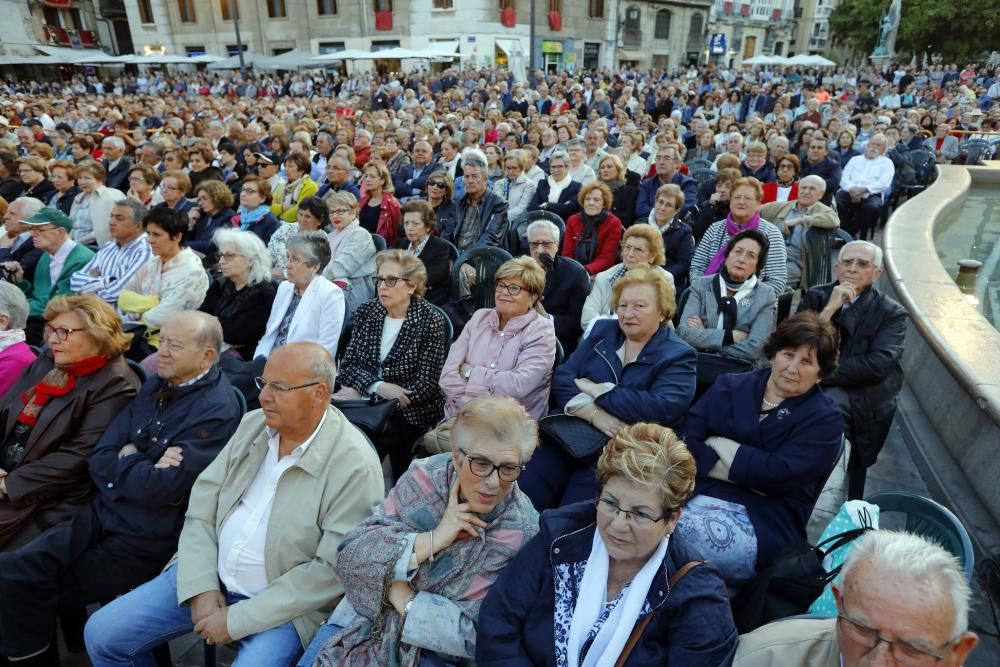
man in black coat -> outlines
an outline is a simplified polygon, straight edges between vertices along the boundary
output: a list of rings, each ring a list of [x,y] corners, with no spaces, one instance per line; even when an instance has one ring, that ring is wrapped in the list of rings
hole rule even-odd
[[[838,367],[834,373],[823,379],[822,385],[827,395],[834,399],[844,416],[845,434],[852,444],[848,468],[848,499],[863,499],[866,469],[874,464],[887,436],[894,416],[903,379],[901,364],[908,315],[902,306],[873,286],[882,271],[882,250],[868,241],[854,241],[842,246],[837,265],[837,282],[812,288],[802,299],[798,311],[810,310],[818,313],[821,319],[831,322],[838,329],[840,352]]]
[[[575,260],[559,256],[559,228],[548,220],[540,219],[529,224],[526,233],[531,255],[546,271],[546,282],[542,297],[542,304],[548,314],[552,316],[556,335],[567,356],[574,351],[582,334],[581,321],[583,305],[590,290],[590,277],[586,269]]]
[[[104,158],[101,162],[107,171],[107,178],[105,183],[107,187],[127,193],[129,189],[128,176],[133,164],[131,158],[124,156],[125,144],[121,138],[116,136],[110,136],[103,139],[102,146]]]
[[[484,157],[466,152],[463,163],[466,192],[455,205],[455,218],[453,223],[440,226],[440,237],[454,244],[462,252],[478,247],[487,246],[503,247],[508,229],[507,202],[488,189],[487,166]]]
[[[832,158],[828,155],[829,149],[827,142],[822,136],[816,136],[810,142],[807,148],[807,158],[802,162],[799,176],[800,180],[806,176],[815,175],[823,179],[826,184],[826,190],[821,202],[831,207],[833,196],[840,184],[842,171],[839,159]]]

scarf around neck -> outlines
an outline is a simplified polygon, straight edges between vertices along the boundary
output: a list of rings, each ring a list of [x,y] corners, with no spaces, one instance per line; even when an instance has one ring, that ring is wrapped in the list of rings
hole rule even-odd
[[[41,411],[51,398],[65,395],[72,391],[78,378],[94,373],[104,367],[110,360],[105,357],[91,357],[75,362],[55,367],[51,370],[31,389],[21,396],[24,406],[16,421],[30,426],[34,426]]]
[[[262,204],[257,207],[252,209],[248,209],[244,206],[240,206],[238,211],[240,223],[240,229],[245,231],[265,217],[270,211],[269,206]]]
[[[551,175],[546,178],[550,189],[548,199],[548,203],[558,203],[560,197],[562,192],[565,188],[569,187],[572,182],[572,178],[568,175],[561,181],[555,181]]]
[[[757,283],[757,276],[752,275],[741,283],[735,283],[729,277],[724,265],[719,273],[713,278],[713,294],[716,300],[720,317],[719,325],[724,331],[724,344],[732,344],[732,333],[737,323],[739,303],[751,294]],[[734,290],[734,296],[728,296],[728,290]]]
[[[0,353],[1,353],[8,348],[18,343],[25,341],[25,332],[21,329],[11,329],[9,330],[0,331]]]
[[[725,246],[730,238],[740,232],[749,229],[758,229],[761,221],[759,213],[755,213],[753,217],[746,223],[741,225],[734,220],[731,211],[725,219],[725,234],[718,250],[708,264],[703,275],[709,275],[718,273],[724,264],[725,256]]]
[[[331,250],[331,258],[336,258],[339,254],[342,248],[354,231],[356,229],[360,228],[360,223],[357,218],[342,229],[336,229],[329,234]]]
[[[592,216],[581,210],[580,215],[583,225],[583,229],[577,243],[575,250],[575,259],[582,264],[586,265],[593,261],[596,254],[598,242],[598,228],[608,217],[608,210],[603,208],[598,215]]]

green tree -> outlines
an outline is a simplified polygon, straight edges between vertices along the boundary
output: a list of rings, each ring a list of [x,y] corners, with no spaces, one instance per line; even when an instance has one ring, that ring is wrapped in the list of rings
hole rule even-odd
[[[939,0],[905,0],[902,5],[902,15],[896,41],[896,53],[903,56],[939,54],[949,61],[975,60],[996,47],[1000,33],[1000,0],[967,0],[959,2],[950,2]],[[880,0],[874,4],[866,0],[841,0],[829,18],[832,33],[840,38],[849,41],[856,49],[866,54],[871,53],[877,42],[879,33],[879,19],[891,4],[891,0]]]

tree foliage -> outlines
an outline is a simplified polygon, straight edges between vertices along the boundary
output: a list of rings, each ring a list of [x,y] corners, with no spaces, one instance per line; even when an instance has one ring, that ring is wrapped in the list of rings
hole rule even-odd
[[[898,31],[895,49],[901,60],[909,60],[910,55],[922,56],[939,53],[947,62],[962,62],[976,60],[984,53],[997,48],[1000,43],[1000,0],[959,0],[954,2],[938,0],[906,0],[902,3],[900,27]],[[829,21],[833,34],[851,43],[855,49],[869,55],[878,41],[880,18],[890,5],[892,0],[841,0],[831,15]]]

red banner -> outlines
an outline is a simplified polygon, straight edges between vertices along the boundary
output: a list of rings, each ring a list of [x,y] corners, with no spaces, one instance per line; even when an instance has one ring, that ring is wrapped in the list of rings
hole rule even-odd
[[[41,0],[41,4],[52,7],[59,8],[68,8],[72,5],[72,0]]]

